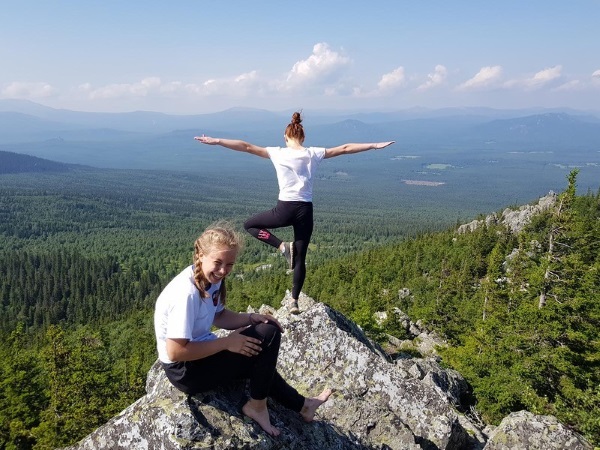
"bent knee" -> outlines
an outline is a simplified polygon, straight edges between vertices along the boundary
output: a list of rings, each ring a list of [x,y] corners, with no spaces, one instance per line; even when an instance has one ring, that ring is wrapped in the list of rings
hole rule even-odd
[[[265,344],[265,345],[270,346],[274,342],[279,342],[281,337],[281,331],[279,327],[275,322],[269,321],[269,322],[256,325],[256,330]]]

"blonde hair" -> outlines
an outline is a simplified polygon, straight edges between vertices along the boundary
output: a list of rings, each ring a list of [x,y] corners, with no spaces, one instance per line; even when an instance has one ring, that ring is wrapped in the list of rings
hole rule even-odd
[[[220,221],[208,227],[196,240],[194,244],[193,265],[194,263],[194,280],[202,298],[207,297],[206,287],[209,283],[204,274],[202,267],[201,257],[216,249],[224,249],[222,248],[242,250],[243,242],[242,238],[228,222]],[[220,288],[221,303],[225,304],[226,294],[225,282],[223,281]]]

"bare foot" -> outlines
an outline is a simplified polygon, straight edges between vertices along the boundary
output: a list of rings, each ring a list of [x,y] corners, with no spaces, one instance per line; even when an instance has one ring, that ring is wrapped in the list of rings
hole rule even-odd
[[[264,431],[273,436],[277,436],[281,433],[276,427],[272,426],[270,422],[269,413],[266,402],[266,399],[262,400],[256,400],[251,398],[242,408],[243,413],[258,423]]]
[[[332,393],[332,389],[326,388],[316,397],[306,398],[303,406],[300,412],[301,415],[306,422],[311,422],[314,418],[316,411],[321,405],[327,401],[329,397]]]

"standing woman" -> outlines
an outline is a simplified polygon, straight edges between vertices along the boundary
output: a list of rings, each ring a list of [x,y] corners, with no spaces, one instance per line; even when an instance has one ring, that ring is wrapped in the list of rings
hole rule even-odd
[[[270,435],[276,436],[281,432],[271,424],[267,407],[267,396],[272,397],[284,406],[298,412],[306,422],[312,421],[318,407],[327,400],[332,391],[326,388],[319,396],[310,398],[303,397],[280,376],[276,369],[281,336],[281,325],[271,316],[255,313],[238,313],[225,308],[226,294],[224,279],[232,269],[241,245],[240,237],[228,225],[216,224],[206,230],[195,242],[194,248],[193,265],[187,267],[168,284],[157,299],[154,317],[155,330],[159,359],[168,379],[176,388],[190,395],[209,390],[234,380],[249,379],[250,399],[242,408],[244,414],[254,420]],[[213,326],[234,331],[225,337],[217,337],[211,330]]]
[[[305,136],[300,112],[295,112],[285,130],[284,137],[286,147],[260,147],[241,140],[222,139],[203,136],[194,138],[205,144],[216,145],[270,159],[276,170],[279,187],[279,194],[277,204],[273,209],[259,213],[246,221],[243,226],[254,237],[278,249],[286,258],[290,267],[293,271],[292,301],[290,312],[299,313],[298,300],[306,275],[305,261],[310,240],[313,230],[313,215],[312,192],[314,174],[319,163],[324,159],[347,154],[357,153],[373,149],[382,149],[394,143],[393,141],[374,143],[350,143],[331,148],[313,147],[304,147]],[[294,242],[283,242],[268,229],[292,226],[294,233]]]

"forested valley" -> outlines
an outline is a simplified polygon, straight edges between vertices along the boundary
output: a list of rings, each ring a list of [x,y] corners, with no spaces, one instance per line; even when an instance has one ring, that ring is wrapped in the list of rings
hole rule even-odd
[[[600,445],[600,412],[600,192],[576,193],[576,170],[565,181],[556,207],[536,217],[520,234],[512,234],[502,225],[483,226],[470,233],[457,234],[457,214],[449,209],[408,209],[387,196],[354,185],[322,182],[315,213],[316,228],[309,254],[305,293],[351,317],[377,341],[388,334],[404,337],[392,314],[396,307],[443,335],[452,345],[442,352],[444,363],[462,373],[473,388],[473,409],[486,423],[496,423],[511,411],[526,409],[539,414],[551,414]],[[272,206],[275,196],[273,178],[222,180],[219,174],[124,170],[99,170],[74,167],[62,172],[0,174],[0,334],[3,342],[0,367],[0,449],[50,449],[74,443],[144,394],[145,376],[156,357],[152,320],[154,301],[167,282],[191,261],[192,243],[205,226],[219,219],[228,219],[240,228],[245,217]],[[278,307],[291,282],[282,259],[267,247],[249,239],[228,281],[229,307],[238,310],[269,304]],[[379,311],[389,312],[390,321],[379,325],[372,315]],[[290,230],[282,230],[281,238],[290,237]]]

